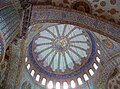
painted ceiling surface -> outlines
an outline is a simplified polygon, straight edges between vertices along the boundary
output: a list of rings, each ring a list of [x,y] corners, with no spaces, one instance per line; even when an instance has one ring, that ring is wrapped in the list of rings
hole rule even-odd
[[[75,9],[76,10],[83,11],[87,13],[91,14],[95,16],[97,16],[104,19],[114,22],[120,25],[120,8],[119,10],[120,6],[120,0],[32,0],[32,3],[35,4],[42,4],[42,5],[44,4],[62,7]]]
[[[107,84],[107,89],[119,89],[120,87],[120,66],[117,67],[119,68],[115,68],[112,72]]]
[[[96,44],[93,37],[91,33],[85,29],[72,25],[60,24],[61,25],[57,25],[51,26],[45,29],[40,31],[40,33],[35,36],[29,46],[28,55],[30,59],[31,62],[37,70],[38,71],[41,73],[43,73],[49,77],[64,79],[71,77],[77,76],[78,75],[92,64],[93,64],[94,60],[95,52],[96,48]],[[74,70],[75,69],[77,70]]]
[[[98,17],[92,16],[89,14],[87,14],[83,12],[76,11],[72,9],[72,10],[70,9],[62,8],[51,6],[46,6],[41,5],[37,6],[33,6],[33,8],[31,9],[33,9],[31,17],[31,25],[39,23],[47,22],[54,23],[60,23],[73,24],[81,27],[86,28],[92,31],[98,32],[98,33],[106,36],[119,42],[120,42],[120,34],[119,36],[120,31],[118,30],[120,30],[119,26],[118,26],[115,24],[111,23],[108,21],[104,20],[100,20]]]
[[[118,75],[114,78],[110,80],[109,80],[107,88],[110,89],[119,89],[120,87],[120,74]]]
[[[93,75],[95,75],[99,69],[100,64],[101,60],[99,56],[100,56],[101,52],[99,48],[99,43],[98,45],[97,40],[93,34],[87,29],[73,25],[67,24],[60,24],[56,23],[48,26],[43,29],[40,29],[38,33],[36,33],[27,48],[26,52],[27,54],[25,59],[25,63],[27,70],[30,74],[33,79],[39,84],[43,86],[44,87],[48,87],[48,89],[52,89],[54,86],[55,88],[58,82],[60,85],[55,89],[69,89],[64,87],[71,87],[74,89],[76,87],[78,87],[83,84],[87,82],[85,81],[91,80],[92,82]],[[62,83],[66,83],[66,85],[65,86],[63,85],[65,84],[61,85]],[[72,86],[67,86],[70,85]]]

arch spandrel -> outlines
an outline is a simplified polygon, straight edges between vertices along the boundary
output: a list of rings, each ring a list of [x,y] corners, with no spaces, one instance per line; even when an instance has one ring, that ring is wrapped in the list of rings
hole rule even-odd
[[[69,9],[56,7],[48,6],[33,6],[33,8],[31,18],[31,25],[38,23],[51,22],[51,23],[55,22],[59,23],[72,24],[85,28],[86,28],[90,30],[98,33],[108,37],[118,42],[120,42],[120,26],[117,25],[105,20],[101,19],[98,18],[85,13]]]

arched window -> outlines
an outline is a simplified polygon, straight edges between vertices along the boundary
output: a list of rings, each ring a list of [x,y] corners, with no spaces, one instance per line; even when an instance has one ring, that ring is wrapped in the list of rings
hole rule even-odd
[[[56,89],[60,89],[60,82],[57,82],[56,85]]]
[[[42,85],[46,85],[46,79],[44,77],[42,80]]]
[[[87,80],[88,82],[89,78],[87,74],[84,74],[84,78],[86,82]]]
[[[52,89],[53,87],[53,81],[49,81],[48,85],[48,89]]]
[[[96,57],[97,62],[100,63],[100,58],[98,57]]]
[[[28,60],[27,56],[25,59],[25,62],[29,61]]]
[[[30,68],[30,64],[28,64],[27,67],[28,71]]]
[[[76,86],[74,80],[71,80],[71,88],[75,88]]]
[[[91,69],[89,69],[89,72],[92,77],[94,74],[93,70]]]
[[[99,46],[98,42],[97,45],[98,46]]]
[[[33,69],[31,72],[31,76],[34,76],[35,71]]]
[[[97,54],[101,54],[100,50],[96,51],[99,53]]]
[[[39,81],[40,77],[39,73],[36,77],[36,81]]]
[[[68,84],[69,83],[65,82],[63,84],[63,89],[68,89]]]
[[[98,67],[96,63],[94,63],[93,66],[97,71]]]
[[[81,79],[82,78],[78,78],[77,80],[79,85],[82,85],[83,83]]]

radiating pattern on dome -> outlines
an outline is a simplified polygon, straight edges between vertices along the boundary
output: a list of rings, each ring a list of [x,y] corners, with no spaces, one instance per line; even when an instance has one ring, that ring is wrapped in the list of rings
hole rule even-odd
[[[28,51],[28,59],[30,59],[28,63],[27,61],[27,69],[30,70],[31,70],[30,68],[34,67],[35,71],[37,71],[44,76],[44,75],[49,77],[51,78],[53,77],[57,79],[66,79],[72,77],[79,76],[84,71],[90,72],[86,70],[91,66],[96,69],[97,71],[98,67],[96,63],[97,61],[93,59],[97,58],[94,56],[100,53],[100,50],[99,53],[96,53],[96,43],[95,43],[93,35],[86,29],[72,25],[66,24],[58,24],[56,25],[52,25],[40,30],[40,32],[33,37],[33,39],[29,45],[28,48],[27,53]],[[98,61],[100,62],[100,58]],[[33,72],[32,75],[33,76],[34,76]],[[95,65],[96,67],[93,66]],[[94,70],[93,68],[92,70]],[[93,73],[92,74],[93,76]]]
[[[81,65],[87,60],[83,59],[89,56],[87,54],[89,53],[90,47],[89,48],[90,41],[88,41],[88,39],[87,35],[83,29],[84,28],[79,28],[72,25],[67,25],[61,24],[63,25],[58,25],[50,27],[40,32],[35,38],[36,38],[34,43],[35,47],[33,48],[35,53],[38,55],[37,60],[38,64],[39,62],[43,62],[43,66],[46,67],[50,67],[52,71],[56,71],[59,70],[64,73],[67,68],[73,69],[76,64]]]
[[[25,60],[26,68],[29,73],[30,73],[31,77],[33,77],[37,83],[39,83],[43,86],[51,89],[57,87],[59,89],[74,88],[83,84],[84,82],[89,81],[90,78],[95,74],[99,67],[99,63],[101,63],[101,61],[100,56],[101,52],[99,48],[99,45],[96,41],[95,43],[96,38],[94,38],[94,35],[88,30],[87,29],[72,25],[68,24],[59,24],[55,23],[57,24],[52,24],[48,26],[47,26],[43,29],[39,30],[39,32],[34,36],[32,40],[28,46],[27,51],[26,49],[27,54]],[[54,82],[53,80],[54,78]]]

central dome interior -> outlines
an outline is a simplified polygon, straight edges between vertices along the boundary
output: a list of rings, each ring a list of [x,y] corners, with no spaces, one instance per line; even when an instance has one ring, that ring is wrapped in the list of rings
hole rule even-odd
[[[88,30],[87,29],[72,25],[68,24],[53,24],[49,26],[47,26],[43,29],[40,29],[38,33],[34,36],[28,47],[27,52],[28,54],[25,60],[28,72],[29,71],[31,75],[31,76],[36,77],[36,81],[41,81],[42,85],[45,85],[46,81],[49,81],[51,84],[51,81],[54,77],[54,83],[66,81],[68,82],[71,81],[71,82],[76,80],[80,86],[83,82],[90,80],[89,79],[89,77],[93,76],[95,72],[98,68],[98,63],[100,63],[100,59],[99,59],[98,55],[100,55],[100,51],[98,48],[99,44],[95,42],[95,39],[93,34]],[[53,85],[53,80],[52,83]]]
[[[40,66],[45,70],[51,73],[60,74],[68,74],[77,71],[88,62],[88,58],[90,57],[92,50],[93,52],[91,45],[92,47],[92,44],[90,36],[91,36],[89,31],[88,31],[83,28],[78,27],[73,25],[63,24],[59,24],[51,26],[50,26],[45,29],[41,30],[33,39],[32,44],[31,42],[33,54],[35,59],[39,66]]]

